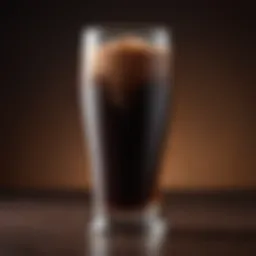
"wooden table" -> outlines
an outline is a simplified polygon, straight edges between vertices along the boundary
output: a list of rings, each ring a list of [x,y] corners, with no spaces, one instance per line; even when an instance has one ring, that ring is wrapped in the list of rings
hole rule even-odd
[[[88,196],[78,195],[68,196],[63,194],[55,195],[46,194],[25,196],[2,196],[0,203],[0,256],[33,256],[52,256],[79,256],[94,255],[98,256],[111,255],[125,256],[148,255],[193,256],[210,255],[256,256],[256,193],[175,193],[167,195],[166,206],[166,213],[171,221],[171,228],[165,236],[160,238],[143,238],[124,234],[115,238],[110,236],[102,237],[96,237],[88,236]]]

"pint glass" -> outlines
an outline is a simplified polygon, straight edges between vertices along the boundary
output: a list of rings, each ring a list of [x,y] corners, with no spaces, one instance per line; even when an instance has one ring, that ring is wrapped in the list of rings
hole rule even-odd
[[[112,24],[108,25],[90,26],[84,29],[81,36],[81,55],[79,95],[85,138],[88,143],[91,161],[92,185],[92,208],[91,222],[95,229],[108,229],[115,225],[140,223],[140,225],[149,226],[160,221],[160,200],[159,183],[160,165],[163,153],[170,113],[171,71],[171,43],[170,32],[167,28],[159,26],[135,25],[124,25]]]

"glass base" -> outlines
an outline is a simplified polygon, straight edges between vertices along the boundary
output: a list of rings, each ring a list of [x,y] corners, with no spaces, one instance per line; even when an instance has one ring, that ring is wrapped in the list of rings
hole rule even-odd
[[[130,234],[128,233],[135,234],[146,234],[154,232],[155,233],[165,233],[168,227],[167,222],[161,213],[159,205],[155,204],[149,206],[143,210],[127,211],[113,211],[108,214],[104,214],[100,213],[94,215],[91,220],[90,225],[90,231],[94,233],[111,234],[116,234],[123,233]]]
[[[143,211],[123,212],[112,212],[108,215],[94,215],[90,223],[88,241],[89,243],[88,248],[90,251],[90,255],[94,256],[105,256],[111,255],[115,256],[126,255],[137,255],[144,256],[149,255],[156,256],[163,255],[163,251],[165,247],[165,239],[167,235],[167,231],[169,230],[168,223],[160,212],[159,206],[155,205],[152,205]]]

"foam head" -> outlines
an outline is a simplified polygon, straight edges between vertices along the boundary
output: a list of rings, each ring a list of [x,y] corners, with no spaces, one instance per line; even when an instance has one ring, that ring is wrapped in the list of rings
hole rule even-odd
[[[164,56],[163,52],[142,39],[135,37],[128,36],[117,40],[111,41],[101,46],[96,56],[96,60],[94,69],[95,77],[100,80],[112,87],[120,87],[128,89],[140,84],[151,79],[157,67],[153,67],[156,65],[157,57],[162,55]]]

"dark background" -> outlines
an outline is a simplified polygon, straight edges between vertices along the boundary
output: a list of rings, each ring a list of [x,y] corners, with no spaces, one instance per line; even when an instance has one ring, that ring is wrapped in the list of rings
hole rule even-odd
[[[163,166],[162,186],[168,189],[201,189],[256,188],[255,132],[256,128],[255,119],[256,96],[255,83],[255,30],[253,9],[249,6],[237,6],[233,4],[202,3],[180,1],[179,4],[158,2],[151,4],[141,1],[135,5],[130,2],[112,1],[103,4],[98,1],[70,1],[66,4],[62,2],[32,1],[6,2],[1,5],[1,147],[0,186],[5,187],[73,189],[86,188],[89,183],[88,159],[83,142],[77,101],[78,45],[81,29],[89,23],[132,21],[139,21],[165,24],[173,28],[175,47],[175,109],[170,138]]]

